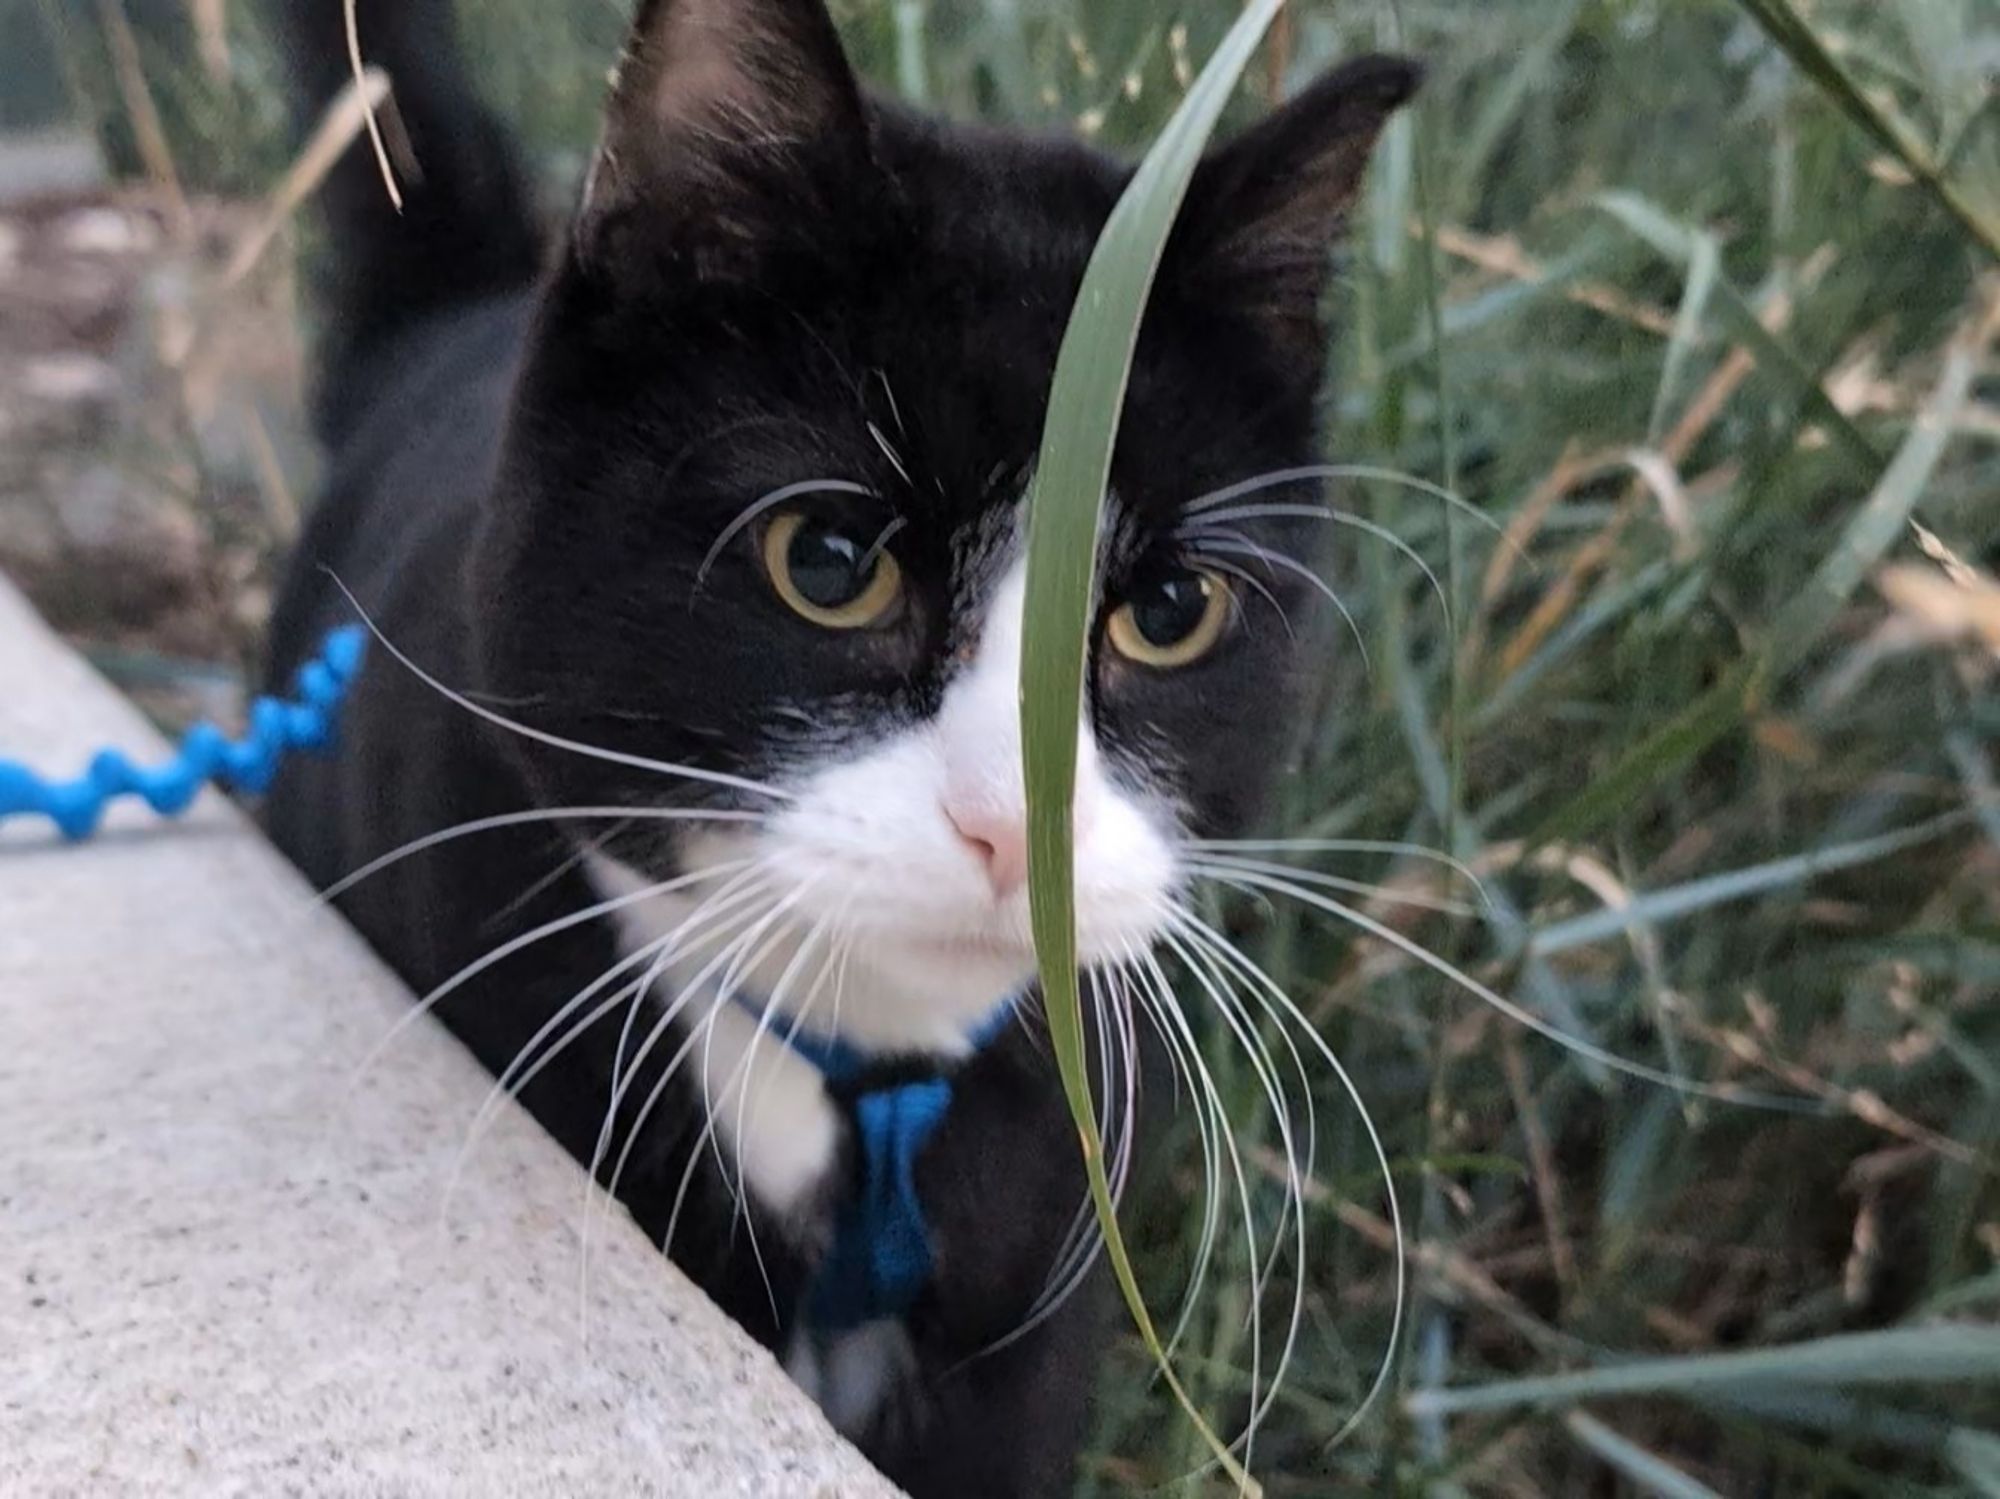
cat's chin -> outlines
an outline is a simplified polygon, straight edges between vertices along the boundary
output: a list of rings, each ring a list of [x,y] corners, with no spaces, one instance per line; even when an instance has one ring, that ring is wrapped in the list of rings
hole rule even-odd
[[[927,957],[1032,966],[1035,960],[1032,945],[1010,937],[976,932],[959,934],[921,934],[910,936],[904,944],[913,952]]]

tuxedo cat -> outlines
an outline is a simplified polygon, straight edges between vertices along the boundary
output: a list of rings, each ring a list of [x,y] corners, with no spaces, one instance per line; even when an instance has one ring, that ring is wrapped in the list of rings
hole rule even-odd
[[[288,766],[265,805],[272,836],[322,886],[415,839],[464,828],[344,892],[341,908],[453,1029],[729,1314],[769,1346],[883,1469],[917,1495],[1053,1494],[1071,1481],[1107,1300],[1074,1251],[1085,1183],[1032,988],[1018,706],[1024,505],[1055,355],[1086,261],[1130,168],[1082,145],[924,119],[859,90],[820,0],[644,0],[610,91],[600,145],[574,216],[546,254],[503,134],[470,92],[447,0],[360,0],[361,46],[395,81],[390,137],[414,163],[396,211],[366,150],[351,151],[329,181],[317,422],[329,475],[273,620],[268,671],[279,682],[357,602],[381,633],[347,707],[338,755]],[[1076,791],[1075,875],[1081,957],[1102,973],[1148,952],[1186,882],[1182,845],[1241,825],[1285,752],[1302,694],[1325,660],[1307,489],[1285,504],[1214,506],[1233,484],[1314,462],[1325,265],[1383,122],[1416,85],[1411,63],[1373,56],[1347,64],[1217,150],[1200,166],[1146,317],[1111,481]],[[302,118],[313,118],[348,76],[341,0],[284,0]],[[861,1303],[822,1316],[820,1300],[868,1213],[916,1277],[863,1267]],[[1131,1028],[1094,989],[1104,1082],[1129,1115]]]

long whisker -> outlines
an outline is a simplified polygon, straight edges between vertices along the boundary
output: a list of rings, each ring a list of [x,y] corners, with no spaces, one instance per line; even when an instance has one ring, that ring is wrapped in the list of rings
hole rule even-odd
[[[740,1221],[765,1290],[774,1325],[782,1325],[782,1314],[756,1232],[755,1212],[751,1211],[749,1186],[743,1175],[742,1160],[743,1119],[754,1055],[773,1010],[784,1001],[787,989],[831,918],[824,915],[804,934],[762,1009],[750,1043],[717,1094],[708,1088],[709,1049],[713,1036],[714,1012],[704,1026],[703,1097],[725,1103],[732,1088],[738,1096],[735,1173],[733,1181],[722,1158],[715,1104],[707,1106],[703,1137],[712,1144],[719,1174],[733,1191],[732,1227]],[[690,1156],[698,1159],[702,1146],[699,1140]],[[795,1035],[800,1022],[795,1019],[792,1030]]]
[[[792,800],[790,792],[733,774],[673,763],[577,741],[513,720],[445,685],[390,641],[347,586],[329,570],[328,576],[383,648],[418,680],[463,710],[518,736],[591,759],[738,790],[778,800]]]
[[[1247,556],[1263,563],[1269,571],[1281,568],[1301,578],[1323,595],[1341,616],[1360,653],[1365,670],[1372,678],[1372,659],[1357,620],[1337,591],[1313,569],[1291,556],[1260,545],[1243,533],[1231,530],[1220,533],[1220,539],[1198,536],[1189,550],[1192,555],[1223,567],[1217,554]],[[1240,568],[1229,568],[1238,576],[1248,578],[1247,572]],[[1292,634],[1290,623],[1286,618],[1287,633]],[[1269,590],[1259,588],[1270,599]]]
[[[801,893],[797,891],[757,915],[754,924],[708,959],[691,977],[678,985],[675,996],[648,1030],[648,1035],[616,1080],[607,1105],[606,1122],[614,1121],[648,1057],[709,979],[721,972],[716,999],[727,1000],[741,971],[760,962],[783,935],[784,927],[751,958],[752,947],[781,922]],[[613,1196],[641,1129],[702,1028],[692,1027],[683,1045],[674,1054],[629,1127],[609,1178],[608,1189]],[[608,1155],[613,1129],[608,1127],[592,1160],[593,1177]],[[671,953],[656,957],[646,976],[649,989],[671,960]]]
[[[1241,1211],[1246,1258],[1254,1276],[1262,1260],[1258,1251],[1253,1197],[1224,1102],[1187,1017],[1172,997],[1172,989],[1156,956],[1147,953],[1142,966],[1151,976],[1159,1015],[1180,1034],[1182,1045],[1211,1110],[1213,1124]],[[1171,1341],[1166,1346],[1170,1357],[1184,1337],[1213,1262],[1214,1246],[1221,1229],[1219,1212],[1213,1222],[1205,1225],[1204,1239]],[[1261,1315],[1255,1315],[1252,1322],[1253,1356],[1252,1384],[1253,1397],[1261,1377]],[[1252,1308],[1257,1307],[1261,1288],[1253,1284]],[[1223,1183],[1219,1175],[1215,1187],[1219,1207]]]
[[[1233,1138],[1219,1092],[1180,1013],[1160,964],[1150,960],[1136,970],[1139,994],[1148,1015],[1170,1053],[1177,1071],[1185,1071],[1203,1159],[1203,1206],[1200,1231],[1175,1325],[1165,1346],[1169,1357],[1179,1348],[1199,1304],[1220,1232],[1226,1182],[1224,1172],[1226,1143]]]
[[[1318,505],[1271,505],[1218,511],[1206,516],[1196,525],[1178,527],[1174,534],[1178,539],[1197,538],[1204,528],[1226,522],[1264,517],[1314,519],[1354,528],[1383,541],[1411,561],[1425,577],[1438,601],[1448,633],[1455,633],[1454,616],[1448,595],[1431,567],[1417,551],[1387,527],[1353,514]]]
[[[787,484],[754,500],[727,525],[708,550],[696,572],[695,583],[699,589],[714,562],[731,540],[766,511],[801,496],[823,493],[836,493],[875,497],[877,492],[867,486],[850,481],[834,479],[817,479]]]
[[[1098,1043],[1097,1128],[1109,1158],[1108,1183],[1114,1207],[1121,1201],[1131,1158],[1132,1135],[1130,1121],[1136,1101],[1136,1068],[1129,1039],[1129,1016],[1121,1008],[1115,1017],[1111,1012],[1119,1006],[1108,989],[1113,979],[1121,976],[1090,969],[1084,975],[1091,1001],[1090,1012]],[[1094,1218],[1094,1207],[1087,1192],[1058,1248],[1046,1286],[1030,1309],[1030,1315],[1048,1305],[1058,1305],[1095,1261],[1102,1244]],[[1119,1020],[1119,1040],[1127,1049],[1121,1053],[1112,1046],[1111,1020]],[[1114,1076],[1123,1058],[1122,1085]],[[1122,1087],[1124,1114],[1117,1112]]]
[[[1283,989],[1262,969],[1212,927],[1184,909],[1178,919],[1183,931],[1207,939],[1215,956],[1234,967],[1251,981],[1254,991],[1261,991],[1306,1037],[1335,1074],[1362,1123],[1376,1158],[1389,1210],[1395,1247],[1395,1281],[1392,1323],[1378,1371],[1364,1399],[1327,1445],[1336,1446],[1354,1431],[1386,1390],[1400,1336],[1406,1308],[1407,1256],[1405,1232],[1389,1159],[1375,1122],[1348,1070]]]
[[[553,866],[533,880],[511,899],[494,911],[479,928],[482,934],[490,932],[512,917],[529,908],[534,901],[555,887],[594,856],[600,855],[609,841],[630,829],[630,819],[621,819],[581,840],[575,842]]]
[[[708,1079],[710,1049],[716,1017],[734,1000],[741,975],[758,967],[793,930],[794,923],[786,919],[753,958],[738,958],[724,973],[703,1016],[688,1027],[688,1031],[636,1115],[611,1178],[617,1181],[644,1125],[675,1074],[699,1041],[702,1047],[700,1092],[705,1119],[703,1129],[689,1149],[662,1240],[662,1252],[670,1252],[686,1196],[705,1150],[715,1138],[715,1108]],[[732,1182],[717,1147],[715,1155],[719,1176],[748,1229],[750,1246],[776,1322],[781,1320],[772,1284],[755,1233],[754,1220],[744,1206],[740,1181]],[[816,881],[807,881],[776,907],[759,926],[760,933],[801,899]],[[648,1050],[671,1023],[671,1015],[648,1037]]]
[[[1184,514],[1201,513],[1268,488],[1315,479],[1354,479],[1395,484],[1439,500],[1491,531],[1523,560],[1528,560],[1525,552],[1498,521],[1454,492],[1419,477],[1376,466],[1362,465],[1307,465],[1270,472],[1209,492],[1184,507]]]
[[[618,1101],[617,1084],[623,1073],[632,1033],[645,1002],[659,974],[687,947],[686,937],[726,913],[736,912],[719,932],[703,936],[704,943],[726,932],[740,920],[755,919],[757,903],[768,894],[773,886],[768,872],[759,861],[751,860],[719,890],[711,893],[697,908],[664,935],[644,944],[640,950],[647,954],[648,966],[637,982],[637,995],[622,1027],[614,1051],[606,1107],[593,1153],[592,1171],[609,1150]]]
[[[1366,896],[1383,901],[1466,918],[1479,916],[1479,909],[1463,902],[1288,866],[1269,861],[1212,854],[1206,857],[1183,857],[1184,866],[1193,874],[1217,879],[1235,872],[1259,873],[1294,879],[1313,886]]]
[[[602,1018],[627,1002],[636,1015],[646,985],[643,977],[626,984],[567,1031],[559,1041],[543,1050],[544,1044],[583,1006],[621,975],[653,959],[658,952],[682,942],[688,932],[713,914],[718,903],[727,899],[737,886],[734,882],[709,895],[684,921],[662,936],[626,954],[568,1000],[520,1047],[511,1063],[498,1076],[475,1115],[450,1174],[441,1209],[446,1215],[466,1165],[490,1118],[507,1097],[518,1097],[538,1075]],[[742,860],[733,867],[748,868],[754,861]],[[719,873],[732,866],[717,866],[712,872]]]
[[[679,988],[614,1086],[607,1107],[607,1120],[613,1120],[648,1056],[713,973],[726,965],[733,965],[783,914],[783,905],[759,915],[754,925],[730,940]],[[691,1050],[700,1029],[695,1026],[671,1058],[628,1131],[624,1145],[605,1183],[606,1202],[615,1201],[618,1185],[647,1118]],[[603,1130],[589,1166],[585,1186],[580,1254],[579,1311],[587,1329],[588,1277],[594,1218],[591,1184],[599,1178],[609,1149],[611,1130]],[[641,995],[647,992],[671,956],[656,956],[642,979]],[[710,1002],[709,1015],[728,997],[724,989]]]
[[[791,1022],[781,1038],[787,1049],[792,1048],[828,979],[845,959],[848,948],[847,939],[837,936],[828,945],[826,955],[799,1005],[788,1012]],[[753,1130],[776,1079],[775,1071],[766,1077],[749,1107],[747,1123],[740,1107],[737,1126],[738,1157],[737,1174],[741,1180],[741,1145],[749,1130]],[[807,937],[809,942],[822,931],[837,933],[845,920],[850,902],[828,917]],[[774,986],[773,995],[760,1019],[758,1035],[752,1041],[753,1053],[772,1012],[779,1006],[782,997],[778,986]],[[748,1097],[747,1082],[743,1088],[743,1096]]]
[[[816,882],[809,879],[775,904],[737,945],[703,1020],[692,1026],[635,1114],[610,1176],[613,1194],[646,1123],[697,1040],[703,1042],[705,1058],[708,1028],[722,1004],[731,1002],[740,973],[756,968],[784,937],[790,924],[783,926],[746,962],[752,944],[758,942],[804,898]],[[671,1026],[686,1002],[722,964],[714,959],[682,987],[673,1004],[652,1029],[621,1082],[615,1100],[621,1101],[634,1081],[639,1067]],[[669,1240],[682,1200],[678,1193],[668,1230]],[[690,1163],[700,1155],[699,1146],[690,1153]],[[683,1190],[690,1177],[683,1175]]]
[[[1215,571],[1237,578],[1256,592],[1277,614],[1290,640],[1297,641],[1297,633],[1288,613],[1271,589],[1245,566],[1210,553],[1203,549],[1191,549]],[[1229,537],[1249,540],[1242,533],[1228,532]],[[1266,570],[1267,576],[1273,573],[1267,564]]]
[[[734,1126],[736,1162],[733,1176],[737,1184],[737,1212],[747,1217],[745,1181],[742,1164],[742,1149],[750,1097],[749,1078],[754,1074],[756,1055],[776,1015],[786,1015],[791,1023],[781,1039],[788,1049],[795,1040],[809,1011],[818,977],[823,976],[832,959],[829,947],[813,986],[798,1007],[788,1009],[791,986],[819,942],[831,926],[833,918],[830,913],[821,917],[804,935],[759,1010],[752,1038],[716,1096],[726,1098],[734,1090],[737,1102]],[[717,1134],[712,1116],[707,1133],[712,1137]],[[717,1163],[722,1164],[718,1145]]]
[[[1204,991],[1250,1062],[1277,1127],[1287,1166],[1286,1206],[1272,1232],[1273,1251],[1282,1240],[1288,1221],[1296,1227],[1298,1263],[1304,1265],[1302,1214],[1294,1220],[1289,1211],[1293,1201],[1302,1199],[1298,1149],[1292,1131],[1289,1102],[1276,1068],[1246,1013],[1240,1013],[1226,984],[1198,959],[1170,925],[1163,937]],[[1269,1399],[1262,1382],[1263,1355],[1262,1306],[1267,1281],[1273,1267],[1258,1257],[1252,1216],[1253,1205],[1246,1191],[1243,1201],[1251,1285],[1248,1309],[1251,1341],[1250,1416],[1240,1440],[1247,1451]],[[1282,1381],[1303,1313],[1303,1274],[1295,1278],[1294,1304],[1278,1366],[1273,1374],[1272,1389]]]
[[[1366,853],[1413,857],[1440,864],[1454,871],[1473,885],[1485,905],[1492,909],[1494,902],[1477,871],[1470,865],[1428,845],[1392,840],[1309,838],[1288,839],[1188,839],[1181,846],[1194,850],[1219,853]]]
[[[1094,1222],[1094,1210],[1087,1193],[1057,1249],[1047,1281],[1019,1324],[952,1366],[954,1370],[1013,1345],[1055,1314],[1081,1285],[1103,1249],[1103,1239]],[[1136,1038],[1132,1031],[1129,1004],[1121,1007],[1121,1033],[1126,1057],[1125,1114],[1109,1171],[1114,1206],[1121,1201],[1131,1162],[1137,1086]],[[1097,969],[1084,974],[1096,1002],[1102,995]],[[1110,1080],[1101,1068],[1100,1089],[1107,1104],[1114,1094]],[[1121,995],[1129,996],[1122,970],[1115,970],[1108,978],[1119,983]],[[1107,1113],[1100,1113],[1100,1131],[1110,1136]],[[1130,961],[1130,947],[1126,948],[1126,961]],[[1100,1047],[1106,1045],[1100,1029]]]
[[[1393,947],[1445,977],[1502,1014],[1569,1051],[1612,1070],[1690,1096],[1790,1113],[1817,1112],[1819,1106],[1795,1099],[1677,1077],[1670,1072],[1628,1059],[1566,1032],[1502,996],[1420,944],[1358,910],[1284,879],[1245,872],[1219,881],[1240,889],[1255,889],[1284,894],[1344,920]]]
[[[709,870],[700,870],[612,897],[550,921],[517,936],[482,955],[430,990],[399,1018],[356,1067],[347,1085],[349,1092],[410,1027],[468,981],[525,948],[576,927],[713,876]]]
[[[445,843],[489,831],[530,824],[573,820],[621,818],[639,820],[719,822],[762,822],[764,813],[742,810],[595,806],[587,807],[537,808],[482,817],[429,833],[373,859],[320,891],[314,902],[327,903],[403,859]]]
[[[1287,1138],[1285,1194],[1264,1278],[1274,1273],[1288,1217],[1292,1224],[1297,1273],[1285,1342],[1263,1403],[1254,1406],[1246,1425],[1245,1445],[1280,1393],[1295,1352],[1304,1312],[1306,1241],[1304,1183],[1313,1178],[1317,1153],[1317,1111],[1305,1062],[1285,1023],[1286,1017],[1253,985],[1250,992],[1275,1028],[1301,1084],[1306,1103],[1306,1147],[1302,1164]],[[1232,970],[1240,978],[1243,969],[1232,960],[1243,956],[1224,936],[1181,907],[1167,912],[1170,929],[1165,939],[1191,967],[1205,968],[1235,999],[1236,991],[1228,976]],[[1252,1025],[1247,1007],[1242,1008],[1245,1029]],[[1384,1368],[1396,1344],[1391,1340]]]

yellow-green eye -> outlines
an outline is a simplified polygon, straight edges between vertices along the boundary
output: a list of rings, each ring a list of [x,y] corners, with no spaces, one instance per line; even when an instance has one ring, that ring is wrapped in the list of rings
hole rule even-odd
[[[1231,593],[1223,579],[1207,571],[1180,569],[1160,575],[1134,590],[1111,616],[1106,630],[1111,644],[1121,655],[1139,664],[1164,669],[1186,666],[1206,655],[1221,637],[1231,606]]]
[[[765,530],[761,552],[773,586],[782,600],[799,615],[827,629],[861,629],[884,620],[902,594],[902,573],[894,557],[870,541],[836,523],[795,511],[779,515]]]

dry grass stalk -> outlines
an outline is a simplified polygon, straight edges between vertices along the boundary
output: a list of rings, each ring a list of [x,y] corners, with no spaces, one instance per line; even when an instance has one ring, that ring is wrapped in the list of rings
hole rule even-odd
[[[1555,581],[1501,652],[1500,669],[1503,676],[1516,672],[1573,609],[1585,584],[1609,562],[1630,525],[1644,509],[1648,490],[1643,478],[1633,479],[1612,518],[1574,553],[1563,575]],[[1706,433],[1756,367],[1755,356],[1739,344],[1728,355],[1709,378],[1660,445],[1659,456],[1676,469]],[[1790,291],[1774,295],[1757,317],[1768,332],[1777,333],[1790,323],[1795,301]],[[1810,261],[1800,274],[1801,285],[1811,283],[1825,267],[1826,257],[1821,254],[1817,270]]]
[[[1508,236],[1483,236],[1461,228],[1440,225],[1435,232],[1435,243],[1448,254],[1493,273],[1528,284],[1541,285],[1549,279],[1545,268],[1519,246],[1518,242]],[[1611,286],[1595,282],[1578,282],[1560,288],[1560,294],[1567,300],[1661,337],[1671,337],[1675,329],[1672,315],[1632,299]],[[1411,234],[1422,238],[1422,224],[1412,224]]]
[[[390,79],[379,69],[370,67],[341,90],[326,108],[314,132],[268,198],[266,209],[255,227],[238,245],[224,273],[225,285],[236,285],[249,273],[304,200],[311,195],[365,127],[372,112],[391,99]]]
[[[194,238],[194,221],[151,89],[146,79],[138,46],[120,0],[98,0],[99,17],[107,40],[117,86],[147,173],[164,199],[175,236],[185,244]]]
[[[375,107],[364,104],[363,113],[367,130],[387,194],[399,213],[404,203]],[[356,9],[356,0],[344,0],[347,45],[355,86],[365,92],[367,68],[363,61]]]

